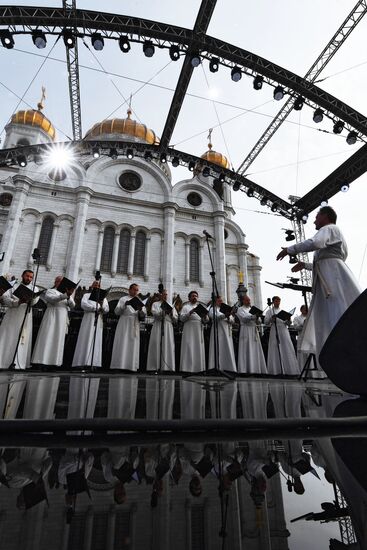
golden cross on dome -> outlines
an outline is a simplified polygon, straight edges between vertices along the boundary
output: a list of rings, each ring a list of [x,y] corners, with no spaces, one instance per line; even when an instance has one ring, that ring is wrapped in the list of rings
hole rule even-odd
[[[39,111],[43,110],[44,106],[44,102],[46,98],[46,89],[43,85],[41,89],[42,93],[41,98],[37,105],[37,107]]]
[[[210,128],[209,131],[207,138],[208,140],[208,147],[210,151],[212,148],[211,138],[213,130],[213,128]]]
[[[132,94],[130,94],[128,108],[127,112],[128,118],[130,118],[132,113],[131,105],[132,99]]]
[[[244,273],[241,271],[239,271],[238,274],[239,284],[243,284],[244,280],[243,275],[244,277]]]

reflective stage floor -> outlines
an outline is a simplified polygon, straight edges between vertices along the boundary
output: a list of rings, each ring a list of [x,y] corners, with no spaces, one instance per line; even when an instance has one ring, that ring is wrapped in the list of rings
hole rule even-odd
[[[366,528],[367,480],[364,464],[367,433],[367,402],[343,392],[326,380],[306,381],[252,378],[231,380],[217,378],[104,374],[39,374],[20,372],[0,374],[0,409],[3,419],[0,423],[0,532],[3,549],[118,550],[136,549],[183,550],[230,549],[247,550],[366,549]]]

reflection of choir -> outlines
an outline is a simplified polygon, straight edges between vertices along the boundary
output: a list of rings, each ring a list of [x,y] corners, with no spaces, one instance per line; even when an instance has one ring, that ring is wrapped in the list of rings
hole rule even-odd
[[[275,296],[273,306],[265,314],[265,326],[271,326],[267,367],[261,343],[261,311],[255,308],[255,314],[250,313],[251,301],[246,294],[242,299],[242,306],[233,308],[223,303],[222,297],[217,296],[215,310],[211,307],[207,309],[199,300],[198,291],[192,290],[188,296],[188,301],[180,309],[177,301],[171,306],[166,290],[161,288],[156,300],[147,307],[154,323],[145,325],[146,310],[145,303],[139,297],[139,285],[131,283],[127,295],[120,298],[114,312],[118,319],[113,341],[110,365],[106,364],[112,324],[108,321],[108,338],[103,339],[104,316],[109,313],[109,305],[99,281],[94,281],[89,289],[81,296],[80,307],[83,315],[77,338],[74,323],[71,330],[77,345],[73,354],[73,337],[67,337],[65,346],[65,336],[69,330],[69,310],[76,310],[73,296],[76,284],[61,276],[57,276],[53,288],[39,293],[36,287],[29,304],[34,306],[40,299],[46,306],[31,356],[32,334],[32,311],[25,299],[20,299],[14,295],[20,284],[16,283],[2,294],[2,305],[7,307],[0,329],[0,369],[7,369],[14,363],[17,369],[29,368],[32,364],[36,367],[61,367],[64,360],[67,367],[91,368],[104,366],[119,370],[134,371],[141,369],[154,372],[179,370],[187,372],[198,373],[215,367],[217,356],[219,369],[246,374],[299,375],[299,370],[289,337],[288,328],[289,323],[278,318],[280,299]],[[34,272],[26,270],[22,276],[23,285],[30,287]],[[182,331],[179,366],[174,345]],[[144,330],[144,340],[140,341],[143,326],[151,328],[148,346],[147,339],[150,331]],[[295,318],[295,327],[299,328],[299,324],[305,317],[304,311],[301,316]],[[236,344],[238,335],[238,353]]]

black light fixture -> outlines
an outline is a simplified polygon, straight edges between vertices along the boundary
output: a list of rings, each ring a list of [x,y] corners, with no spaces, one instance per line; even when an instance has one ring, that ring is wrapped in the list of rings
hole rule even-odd
[[[262,89],[263,83],[263,77],[260,75],[256,75],[254,78],[253,83],[253,87],[255,90],[259,90]]]
[[[225,181],[225,175],[224,173],[220,173],[218,178],[220,182],[224,183],[223,182]]]
[[[127,36],[120,36],[119,41],[119,47],[122,52],[125,53],[129,52],[131,48],[130,42]]]
[[[0,30],[0,39],[3,47],[7,49],[11,49],[13,48],[15,44],[13,36],[8,29],[4,29]]]
[[[219,69],[219,59],[216,57],[212,57],[210,60],[209,66],[210,72],[214,73],[218,71]]]
[[[27,158],[23,155],[18,155],[16,160],[17,160],[18,165],[21,167],[26,167],[27,165]]]
[[[232,68],[231,73],[231,78],[234,82],[238,82],[242,77],[242,72],[240,67],[236,66]]]
[[[241,186],[241,182],[237,180],[233,184],[233,191],[237,192],[240,188]]]
[[[210,170],[208,166],[205,166],[202,171],[203,178],[204,177],[208,177],[210,174]]]
[[[355,131],[350,131],[348,135],[346,139],[346,140],[349,145],[354,145],[356,143],[358,135]]]
[[[104,46],[104,40],[101,34],[99,33],[93,33],[91,37],[91,42],[93,47],[96,51],[100,51],[103,50]]]
[[[344,123],[342,120],[338,120],[334,123],[333,128],[333,132],[336,134],[341,134],[344,128]]]
[[[166,163],[167,161],[167,157],[165,153],[162,153],[160,156],[160,162],[162,163]]]
[[[279,206],[277,203],[273,203],[273,205],[271,207],[271,211],[274,212],[278,212]]]
[[[295,237],[294,230],[285,230],[286,236],[285,240],[288,242],[295,240]]]
[[[194,68],[198,67],[200,65],[201,61],[200,55],[199,52],[194,52],[191,56],[191,66]]]
[[[132,148],[130,148],[126,150],[126,154],[127,158],[131,160],[134,156],[134,152]]]
[[[70,49],[75,47],[75,37],[72,30],[70,29],[64,29],[62,34],[64,43],[67,48]]]
[[[252,187],[249,187],[247,191],[247,196],[249,197],[253,197],[254,195],[254,191]]]
[[[176,61],[179,59],[180,55],[180,50],[178,45],[174,44],[172,44],[169,49],[169,55],[172,61]]]
[[[347,182],[346,184],[342,185],[340,189],[340,191],[345,193],[346,192],[349,190],[349,185]]]
[[[293,110],[300,111],[302,109],[304,102],[304,98],[301,96],[299,96],[295,99],[293,107],[295,109]]]
[[[279,85],[274,89],[273,96],[276,101],[279,101],[283,99],[284,95],[284,89],[283,87]]]
[[[149,58],[153,56],[155,52],[155,48],[153,42],[149,40],[146,40],[143,44],[143,52],[145,56]]]
[[[195,163],[196,165],[195,161],[191,161],[188,163],[188,167],[189,171],[193,172],[195,168]]]
[[[265,197],[263,197],[260,202],[260,205],[263,206],[267,205],[267,198]]]
[[[116,148],[110,148],[109,156],[113,159],[117,159],[118,155],[118,152]]]
[[[33,31],[32,34],[32,40],[35,45],[38,49],[44,49],[46,46],[47,40],[45,35],[43,31],[36,29],[38,30]]]
[[[322,199],[321,203],[320,204],[321,207],[327,206],[328,204],[328,200],[326,199]]]
[[[178,167],[180,163],[179,157],[175,156],[174,156],[171,161],[172,166],[174,167]]]
[[[149,151],[145,151],[144,156],[145,160],[149,161],[148,162],[152,161],[153,157],[151,151],[147,150]]]
[[[315,123],[319,123],[322,122],[323,118],[323,111],[321,108],[317,108],[314,112],[313,116],[313,120]]]
[[[98,159],[100,156],[100,152],[98,147],[96,146],[97,147],[93,147],[92,152],[92,154],[93,158]]]
[[[289,264],[297,264],[298,262],[298,260],[296,256],[289,256]]]
[[[306,223],[308,219],[308,215],[307,214],[303,214],[301,220],[302,218],[303,223]]]

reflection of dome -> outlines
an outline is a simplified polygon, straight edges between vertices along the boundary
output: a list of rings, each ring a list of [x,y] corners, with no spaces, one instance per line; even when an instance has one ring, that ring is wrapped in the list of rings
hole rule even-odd
[[[88,131],[85,137],[87,139],[94,138],[98,138],[102,135],[109,134],[118,134],[127,135],[149,144],[155,144],[160,142],[154,131],[148,128],[143,124],[131,119],[131,110],[129,109],[127,113],[127,118],[123,119],[118,118],[106,120],[96,124]]]
[[[211,135],[212,129],[211,131],[210,129],[208,139],[209,137],[208,150],[200,157],[205,160],[213,163],[220,166],[221,167],[227,169],[230,167],[228,159],[223,155],[220,153],[213,150],[212,151]]]
[[[16,124],[21,124],[40,128],[47,134],[49,135],[52,140],[54,140],[56,132],[54,127],[51,123],[43,114],[40,110],[29,109],[25,111],[19,111],[13,115],[11,119],[11,123]]]

